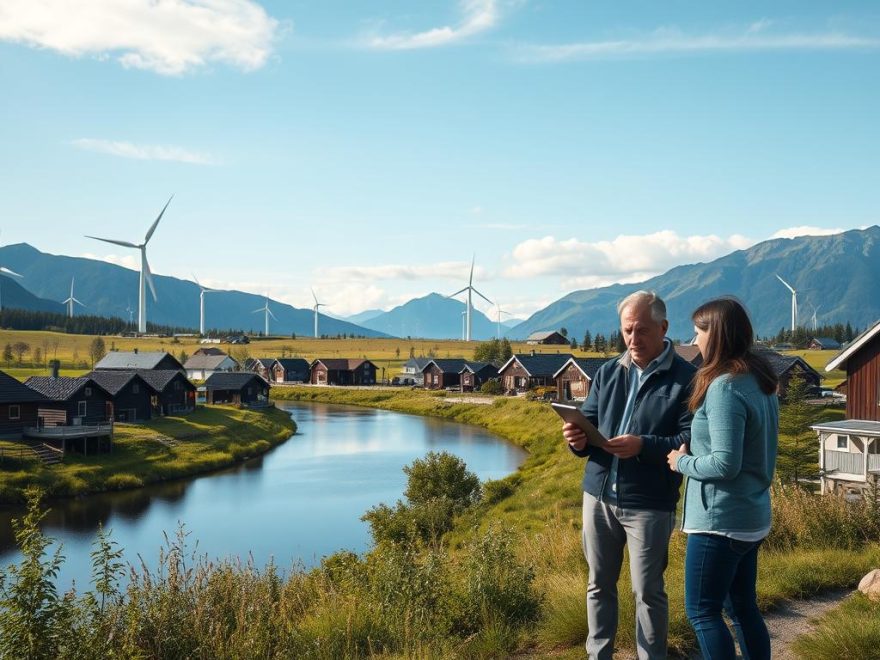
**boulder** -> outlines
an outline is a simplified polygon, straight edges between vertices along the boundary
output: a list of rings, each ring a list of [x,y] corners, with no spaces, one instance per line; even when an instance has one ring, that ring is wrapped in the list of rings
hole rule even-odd
[[[880,569],[874,569],[863,577],[858,586],[859,591],[867,596],[870,600],[880,602]]]

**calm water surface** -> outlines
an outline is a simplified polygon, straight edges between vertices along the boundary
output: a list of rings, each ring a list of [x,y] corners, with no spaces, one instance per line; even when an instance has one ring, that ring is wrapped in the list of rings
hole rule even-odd
[[[99,522],[112,531],[112,538],[124,548],[126,561],[137,562],[139,554],[152,567],[164,541],[163,532],[173,535],[179,522],[184,523],[200,553],[212,558],[252,556],[259,567],[271,558],[283,569],[297,562],[313,567],[323,556],[344,548],[362,553],[369,545],[368,526],[358,519],[366,510],[382,501],[391,504],[401,497],[407,480],[401,468],[430,451],[444,450],[461,457],[482,480],[500,478],[514,471],[526,457],[522,450],[478,428],[430,418],[356,407],[313,403],[285,402],[277,405],[291,414],[299,427],[296,435],[264,456],[220,473],[118,493],[94,495],[76,500],[53,502],[43,530],[62,542],[65,559],[58,585],[66,588],[74,580],[82,591],[89,582],[89,551]],[[21,516],[21,511],[0,510],[0,566],[16,560],[10,518]]]

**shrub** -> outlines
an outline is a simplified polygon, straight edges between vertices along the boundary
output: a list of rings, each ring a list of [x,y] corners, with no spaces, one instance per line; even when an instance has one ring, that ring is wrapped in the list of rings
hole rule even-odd
[[[110,476],[106,481],[106,485],[109,490],[118,490],[141,487],[144,485],[142,479],[134,475],[126,473],[121,473]]]
[[[490,379],[483,383],[480,388],[480,392],[487,394],[496,395],[501,394],[503,389],[501,384],[498,379]]]
[[[514,473],[507,477],[497,480],[488,480],[483,483],[483,502],[488,505],[494,504],[510,496],[514,493],[516,487],[521,481],[521,475]]]

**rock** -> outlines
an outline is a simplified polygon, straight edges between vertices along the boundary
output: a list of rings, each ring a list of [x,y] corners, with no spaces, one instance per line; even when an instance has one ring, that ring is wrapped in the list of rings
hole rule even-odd
[[[863,577],[858,586],[859,591],[867,596],[870,600],[880,602],[880,569],[874,569]]]

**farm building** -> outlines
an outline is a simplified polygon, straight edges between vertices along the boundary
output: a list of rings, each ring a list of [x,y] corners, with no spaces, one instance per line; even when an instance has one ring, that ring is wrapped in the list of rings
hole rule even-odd
[[[205,380],[215,373],[237,371],[240,367],[237,361],[224,353],[220,352],[220,354],[195,354],[186,361],[184,368],[187,378],[194,380]]]
[[[13,377],[0,370],[0,437],[7,438],[17,438],[21,436],[25,427],[37,426],[38,421],[38,409],[46,400],[44,395],[26,386]]]
[[[146,381],[134,371],[127,371],[113,370],[93,371],[86,375],[111,395],[113,404],[113,420],[119,422],[136,422],[150,420],[153,416],[153,408],[151,399],[153,391]]]
[[[147,383],[152,390],[151,400],[152,416],[177,415],[190,412],[195,409],[195,400],[196,388],[181,372],[174,370],[140,370],[136,373]]]
[[[466,363],[465,359],[432,359],[422,368],[423,380],[425,389],[441,389],[460,386],[460,375]]]
[[[106,354],[95,366],[95,370],[122,370],[145,369],[171,369],[184,371],[183,365],[169,353],[163,351],[153,352],[139,352],[137,348],[132,351],[112,351]]]
[[[822,337],[818,337],[812,339],[809,343],[808,348],[811,350],[840,350],[841,346],[839,342],[832,338]]]
[[[253,372],[219,372],[213,374],[206,380],[204,385],[208,404],[230,404],[254,407],[260,407],[268,404],[270,387],[269,383]]]
[[[588,396],[591,383],[597,371],[608,360],[604,358],[581,358],[571,357],[555,372],[553,376],[557,386],[557,400],[584,400]]]
[[[527,344],[536,345],[567,345],[570,343],[568,339],[560,333],[556,331],[542,331],[530,334],[526,341]]]
[[[503,390],[507,392],[522,392],[535,387],[556,385],[554,376],[567,361],[574,356],[569,353],[547,354],[539,354],[532,350],[531,354],[515,354],[498,370]]]
[[[423,357],[410,357],[404,364],[401,371],[400,381],[405,385],[424,385],[424,375],[422,371],[427,364],[431,361],[431,358]]]
[[[824,493],[842,488],[867,492],[870,483],[880,478],[880,320],[854,340],[826,365],[826,371],[845,368],[847,375],[846,420],[812,425],[818,435],[820,447],[821,488]]]
[[[302,358],[279,358],[275,360],[272,369],[272,381],[278,383],[303,383],[309,381],[310,369],[308,361]]]
[[[462,392],[479,390],[482,385],[489,380],[498,377],[498,369],[492,363],[472,362],[466,362],[460,372],[460,386]]]
[[[377,366],[369,360],[361,359],[331,358],[314,359],[310,367],[310,383],[317,385],[375,385]]]

